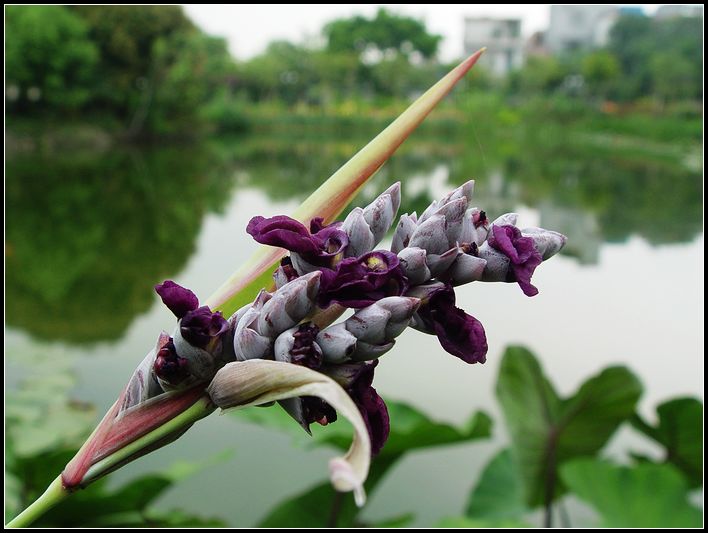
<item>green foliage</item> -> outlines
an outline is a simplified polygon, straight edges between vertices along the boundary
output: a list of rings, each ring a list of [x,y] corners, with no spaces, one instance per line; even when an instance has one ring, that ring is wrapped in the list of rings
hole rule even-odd
[[[482,521],[486,520],[496,522],[521,520],[523,516],[529,513],[529,509],[524,500],[524,489],[517,465],[510,449],[504,449],[495,455],[484,469],[479,480],[470,495],[465,514],[469,519]]]
[[[631,421],[633,427],[663,446],[666,451],[664,460],[678,468],[685,476],[692,488],[701,486],[703,478],[703,444],[702,440],[703,418],[703,404],[695,398],[678,398],[662,403],[657,407],[658,425],[653,427],[636,414]]]
[[[387,401],[391,423],[391,431],[389,439],[379,455],[373,459],[365,487],[367,494],[372,495],[389,470],[408,453],[421,449],[436,446],[450,445],[488,437],[491,432],[491,419],[483,412],[475,413],[465,425],[457,427],[431,420],[421,412],[403,403]],[[260,523],[259,527],[324,527],[328,525],[336,525],[340,527],[358,527],[363,525],[358,517],[359,511],[352,499],[338,495],[327,481],[281,503],[271,510]],[[280,408],[272,408],[237,410],[235,415],[259,424],[304,435],[301,429]],[[347,424],[340,421],[321,430],[312,432],[317,445],[330,444],[345,451],[351,442],[352,428]],[[394,518],[377,526],[390,527],[408,521],[408,516]]]
[[[82,19],[63,6],[14,6],[5,7],[5,59],[6,87],[16,86],[19,92],[17,101],[9,103],[8,111],[25,111],[51,108],[61,111],[74,111],[90,99],[92,86],[95,82],[94,70],[99,56],[97,46],[88,38],[88,26]]]
[[[35,108],[50,110],[60,116],[79,110],[110,115],[123,124],[124,134],[130,137],[141,135],[193,135],[203,130],[201,107],[218,93],[231,90],[235,77],[235,65],[228,52],[225,40],[204,35],[190,21],[179,6],[12,6],[5,12],[8,34],[7,57],[8,84],[18,86],[20,98],[10,106],[10,112],[25,113]],[[42,94],[39,102],[28,101],[30,86]],[[234,122],[232,108],[230,122]]]
[[[643,464],[633,467],[621,467],[596,459],[583,459],[568,463],[561,468],[561,474],[564,481],[577,496],[591,505],[601,516],[603,527],[624,528],[659,528],[701,527],[703,513],[688,502],[688,495],[686,483],[677,470],[668,465]]]
[[[432,58],[437,52],[442,36],[428,33],[423,22],[410,17],[397,15],[388,11],[384,8],[380,8],[375,17],[370,19],[360,16],[336,20],[325,25],[323,32],[327,40],[327,50],[338,53],[355,50],[360,54],[369,51],[374,50],[383,56],[390,54],[399,54],[407,58],[415,51],[425,58]]]
[[[617,58],[621,67],[622,75],[617,81],[615,92],[617,97],[627,100],[651,94],[667,99],[686,98],[700,98],[702,94],[702,20],[697,17],[673,17],[665,19],[653,19],[645,17],[623,16],[612,26],[608,48]]]
[[[611,87],[611,84],[616,81],[621,72],[619,62],[613,54],[605,50],[599,50],[588,54],[582,59],[581,70],[585,82],[592,93],[601,96],[606,96]]]
[[[473,528],[477,529],[500,528],[527,528],[532,526],[522,521],[510,519],[490,520],[465,517],[452,517],[441,520],[435,527],[444,528]]]
[[[575,457],[593,455],[601,449],[620,424],[631,416],[641,392],[641,385],[635,376],[624,367],[611,367],[586,381],[574,395],[566,399],[559,397],[543,373],[539,363],[529,351],[520,347],[509,347],[503,357],[496,390],[511,436],[513,454],[520,467],[525,490],[525,499],[529,505],[548,504],[564,492],[556,471],[560,465]]]

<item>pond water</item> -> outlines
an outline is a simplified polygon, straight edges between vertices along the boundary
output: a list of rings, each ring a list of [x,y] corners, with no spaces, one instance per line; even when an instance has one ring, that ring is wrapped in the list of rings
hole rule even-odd
[[[470,178],[476,178],[476,203],[493,217],[509,210],[520,213],[519,226],[539,225],[566,233],[570,242],[562,255],[540,266],[533,280],[541,294],[528,299],[512,284],[474,284],[458,289],[458,304],[483,322],[490,346],[487,364],[468,366],[445,353],[434,338],[407,330],[377,370],[376,388],[383,397],[408,402],[436,419],[460,424],[480,408],[495,418],[493,440],[410,454],[392,471],[364,514],[373,520],[415,511],[417,525],[430,525],[445,516],[459,515],[481,468],[506,439],[494,391],[500,357],[508,344],[524,344],[535,352],[560,392],[568,395],[585,379],[610,364],[628,365],[645,384],[640,410],[650,418],[656,403],[677,395],[703,396],[703,256],[701,172],[683,152],[671,157],[653,157],[600,142],[543,142],[543,131],[532,145],[482,143],[463,132],[445,142],[425,136],[411,138],[355,201],[361,206],[394,180],[403,181],[403,212],[421,211],[432,199]],[[106,411],[161,329],[172,330],[173,318],[151,290],[154,284],[170,277],[206,298],[257,246],[243,231],[251,216],[288,213],[366,140],[256,134],[246,138],[207,142],[191,146],[107,150],[99,152],[25,153],[11,155],[6,163],[6,351],[45,350],[73,359],[80,380],[72,396]],[[220,517],[235,526],[253,526],[279,501],[325,479],[330,450],[294,447],[288,436],[226,416],[211,417],[200,423],[176,443],[129,466],[113,476],[115,482],[183,460],[201,460],[225,449],[234,449],[233,457],[196,475],[167,494],[159,504]],[[624,430],[610,444],[610,453],[619,454],[631,447],[652,451],[651,445]],[[20,371],[8,366],[8,385],[16,383]]]

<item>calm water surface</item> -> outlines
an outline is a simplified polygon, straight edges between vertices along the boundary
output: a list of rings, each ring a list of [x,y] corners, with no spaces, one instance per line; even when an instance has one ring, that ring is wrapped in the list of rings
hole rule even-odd
[[[469,366],[443,352],[435,338],[407,330],[379,367],[375,384],[383,397],[407,402],[439,420],[462,424],[475,410],[484,409],[495,418],[494,439],[477,444],[440,448],[407,456],[384,481],[364,515],[372,520],[415,511],[418,525],[434,524],[441,517],[460,514],[481,468],[506,439],[493,393],[500,357],[507,344],[524,344],[535,352],[560,392],[568,395],[585,379],[610,364],[628,365],[646,386],[640,409],[649,417],[656,403],[676,395],[703,395],[703,237],[701,227],[701,172],[682,159],[668,160],[573,145],[494,150],[461,136],[450,143],[412,138],[356,200],[361,205],[394,180],[404,182],[403,211],[422,210],[429,201],[473,176],[477,181],[476,203],[493,216],[512,210],[520,213],[520,227],[539,225],[564,232],[570,239],[566,253],[542,265],[533,279],[541,294],[527,299],[515,284],[472,284],[458,290],[458,304],[483,322],[490,346],[487,364]],[[286,213],[360,146],[362,141],[282,140],[256,136],[247,139],[189,147],[58,155],[17,154],[7,161],[6,306],[6,350],[19,354],[29,349],[54,350],[74,359],[80,379],[73,396],[107,410],[161,328],[171,330],[174,318],[151,291],[154,284],[170,277],[206,298],[257,247],[243,230],[251,216]],[[160,504],[225,518],[233,526],[253,526],[276,503],[325,479],[330,450],[306,450],[292,445],[290,437],[228,417],[213,416],[198,424],[178,442],[114,474],[114,483],[183,460],[203,459],[225,449],[235,450],[232,459],[207,469],[168,493]],[[622,430],[609,446],[609,453],[619,455],[630,446],[653,452],[650,444]],[[10,364],[7,384],[15,384],[19,372]]]

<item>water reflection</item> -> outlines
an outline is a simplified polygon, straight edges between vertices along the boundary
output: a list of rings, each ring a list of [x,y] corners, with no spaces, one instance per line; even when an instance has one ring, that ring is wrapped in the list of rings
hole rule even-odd
[[[298,138],[261,135],[243,139],[211,141],[187,147],[153,147],[140,150],[115,149],[105,153],[11,154],[6,164],[6,199],[7,211],[6,256],[7,322],[39,338],[82,343],[119,339],[133,319],[152,305],[152,284],[179,272],[193,252],[204,214],[221,210],[233,191],[245,186],[261,188],[272,201],[302,199],[370,138],[363,133],[360,138],[338,142],[318,137]],[[430,135],[414,137],[380,172],[372,186],[365,188],[359,203],[372,199],[379,189],[393,180],[405,181],[402,211],[422,211],[435,195],[471,177],[478,178],[477,204],[494,214],[512,210],[523,204],[540,210],[541,224],[564,232],[571,237],[566,252],[585,264],[595,264],[602,241],[620,242],[635,234],[654,244],[689,242],[701,231],[701,174],[676,161],[572,141],[572,136],[523,134],[481,143],[464,130],[444,142]]]
[[[152,303],[152,285],[183,267],[193,251],[204,213],[222,207],[228,198],[229,184],[218,172],[211,172],[209,152],[199,149],[166,148],[142,151],[115,151],[99,154],[35,154],[12,157],[6,162],[6,317],[8,325],[19,327],[42,339],[57,339],[78,343],[118,339],[136,315],[147,310]]]

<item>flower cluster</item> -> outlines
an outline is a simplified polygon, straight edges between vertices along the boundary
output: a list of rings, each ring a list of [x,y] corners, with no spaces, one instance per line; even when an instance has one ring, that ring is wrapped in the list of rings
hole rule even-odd
[[[537,266],[560,250],[566,242],[562,234],[537,228],[517,229],[515,213],[505,214],[491,221],[483,210],[470,206],[474,185],[471,180],[432,204],[418,217],[415,213],[402,215],[395,229],[390,250],[374,249],[393,224],[400,202],[400,184],[394,184],[368,206],[352,210],[344,221],[327,225],[318,217],[307,226],[287,216],[253,217],[246,230],[258,243],[285,248],[290,252],[274,273],[275,292],[261,291],[253,302],[236,311],[228,320],[200,303],[192,292],[168,280],[156,287],[157,292],[179,321],[173,334],[162,333],[156,347],[136,371],[128,390],[127,405],[161,392],[212,381],[218,370],[229,363],[269,360],[307,369],[336,382],[358,410],[369,436],[371,454],[379,453],[389,434],[389,416],[384,402],[372,385],[378,358],[394,346],[396,337],[408,327],[436,336],[444,350],[467,363],[485,363],[488,343],[482,323],[456,306],[454,287],[475,281],[517,282],[525,295],[532,296],[538,292],[530,281]],[[319,396],[303,395],[276,398],[282,407],[308,432],[312,423],[326,425],[338,420],[335,408]],[[210,388],[222,408],[232,406],[236,392],[226,394],[211,382]],[[354,313],[341,322],[335,320],[349,307]]]

